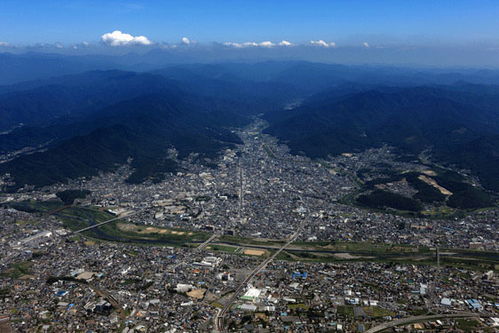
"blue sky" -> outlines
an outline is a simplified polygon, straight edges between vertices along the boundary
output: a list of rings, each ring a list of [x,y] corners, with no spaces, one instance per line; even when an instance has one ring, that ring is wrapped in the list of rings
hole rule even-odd
[[[105,33],[118,30],[135,35],[142,35],[154,42],[176,42],[185,36],[202,43],[215,41],[219,42],[274,41],[287,40],[298,43],[321,39],[335,42],[339,45],[354,44],[366,41],[372,44],[455,44],[464,45],[478,43],[499,43],[499,0],[493,0],[284,0],[175,0],[128,0],[0,0],[0,42],[7,42],[12,44],[96,42]]]

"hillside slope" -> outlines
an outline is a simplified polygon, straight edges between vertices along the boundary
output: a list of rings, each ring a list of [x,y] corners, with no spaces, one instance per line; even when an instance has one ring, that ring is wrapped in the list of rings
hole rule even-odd
[[[126,163],[129,158],[133,159],[132,166],[135,171],[128,181],[140,182],[150,178],[154,180],[161,179],[163,173],[176,170],[175,161],[167,159],[167,149],[176,148],[179,158],[184,158],[193,152],[203,157],[213,157],[222,149],[240,143],[240,139],[225,128],[245,124],[246,119],[222,110],[215,110],[203,106],[204,99],[196,99],[192,96],[172,95],[164,95],[143,96],[111,106],[85,118],[83,124],[92,124],[94,129],[86,134],[69,138],[51,147],[45,151],[22,156],[0,165],[0,174],[9,173],[13,179],[9,189],[14,190],[26,184],[42,186],[64,181],[70,178],[95,175],[102,171],[110,171]]]
[[[492,188],[499,190],[499,185],[485,179],[490,177],[490,170],[499,169],[499,163],[494,156],[494,135],[499,134],[499,103],[493,103],[493,98],[478,106],[473,103],[473,95],[467,99],[462,98],[461,93],[434,87],[417,87],[403,89],[383,88],[355,93],[346,96],[327,99],[323,94],[319,98],[311,98],[300,107],[288,113],[283,111],[265,116],[271,125],[266,129],[266,133],[276,136],[290,147],[293,153],[304,154],[314,158],[350,152],[356,152],[386,144],[400,148],[404,152],[416,154],[430,147],[440,161],[456,164],[472,170]],[[479,142],[481,158],[469,156],[466,151]]]

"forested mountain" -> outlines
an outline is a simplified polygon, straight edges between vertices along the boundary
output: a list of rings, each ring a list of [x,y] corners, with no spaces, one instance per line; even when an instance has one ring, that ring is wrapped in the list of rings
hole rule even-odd
[[[438,152],[437,157],[443,160],[456,165],[460,167],[472,170],[480,179],[483,185],[488,188],[499,191],[499,135],[486,135],[460,145],[454,146],[447,150],[446,151]]]
[[[0,130],[8,130],[22,123],[28,126],[46,125],[59,117],[76,117],[82,114],[93,112],[101,108],[118,102],[124,99],[128,99],[146,94],[179,91],[174,82],[169,81],[162,77],[157,75],[118,71],[95,71],[44,80],[25,83],[3,88],[5,92],[0,95]]]
[[[0,85],[4,85],[26,81],[44,79],[64,75],[80,73],[86,71],[115,69],[119,67],[119,58],[100,55],[76,56],[45,53],[29,52],[22,54],[0,53],[0,73],[3,73],[0,77]]]
[[[250,82],[235,83],[200,76],[189,72],[176,70],[153,73],[138,73],[122,71],[94,71],[37,81],[33,81],[2,87],[0,91],[0,131],[12,130],[0,138],[0,152],[7,152],[20,149],[24,147],[51,144],[73,136],[86,134],[97,126],[92,119],[108,106],[140,96],[153,94],[166,95],[175,98],[182,96],[192,100],[197,99],[199,109],[210,110],[233,110],[232,120],[237,121],[237,115],[248,115],[280,108],[284,102],[291,98],[287,90],[279,88],[271,90],[266,87],[258,87],[265,84]]]
[[[0,165],[0,173],[10,173],[14,183],[11,189],[15,189],[24,184],[42,186],[72,178],[95,175],[100,171],[110,171],[127,162],[128,158],[133,158],[132,167],[136,170],[128,181],[139,182],[149,178],[160,179],[163,173],[175,170],[175,162],[166,158],[168,149],[176,148],[179,158],[184,158],[191,153],[196,153],[203,157],[213,157],[222,149],[240,142],[239,138],[225,128],[233,126],[240,126],[248,122],[247,118],[234,114],[213,101],[188,95],[163,93],[143,96],[121,102],[91,114],[71,126],[87,133],[70,137],[42,152],[22,156]]]
[[[456,164],[476,172],[488,187],[499,190],[498,184],[490,179],[490,171],[499,169],[497,156],[496,135],[499,131],[499,106],[496,95],[490,94],[485,99],[482,92],[463,92],[456,88],[446,89],[435,87],[416,87],[414,88],[381,88],[328,98],[322,94],[307,101],[300,107],[294,110],[269,114],[265,117],[270,121],[270,127],[265,131],[288,144],[294,153],[302,153],[312,157],[324,157],[349,152],[356,152],[386,144],[397,147],[406,152],[417,153],[430,148],[440,161]],[[468,152],[475,146],[473,154]],[[482,103],[473,103],[479,99]]]

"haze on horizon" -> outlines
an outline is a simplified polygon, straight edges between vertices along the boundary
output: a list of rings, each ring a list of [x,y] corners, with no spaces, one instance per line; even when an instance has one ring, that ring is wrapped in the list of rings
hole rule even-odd
[[[387,0],[363,1],[288,1],[256,2],[219,0],[215,2],[195,1],[131,1],[113,0],[104,2],[92,0],[50,1],[26,0],[21,5],[18,1],[6,0],[0,3],[0,52],[40,52],[79,55],[97,54],[104,55],[147,54],[158,49],[187,57],[195,62],[242,60],[246,61],[281,60],[301,60],[355,64],[377,64],[431,66],[499,67],[499,22],[496,18],[499,13],[499,4],[495,1],[484,0],[402,1]]]

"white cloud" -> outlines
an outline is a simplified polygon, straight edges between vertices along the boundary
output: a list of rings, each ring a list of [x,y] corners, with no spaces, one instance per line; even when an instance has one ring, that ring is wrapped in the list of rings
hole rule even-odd
[[[233,42],[225,42],[223,43],[225,46],[239,48],[243,47],[242,44]]]
[[[260,43],[259,42],[258,46],[265,47],[272,47],[276,45],[270,41],[265,41]]]
[[[336,47],[336,43],[334,42],[327,42],[323,40],[314,40],[310,41],[310,44],[314,46],[319,46],[328,48],[329,47]]]
[[[71,47],[74,49],[82,49],[87,48],[92,44],[88,43],[90,42],[84,41],[83,42],[75,44]]]
[[[239,43],[229,42],[224,42],[223,45],[229,47],[240,47],[240,44]]]
[[[290,42],[286,40],[283,40],[277,45],[282,46],[293,46],[293,43]]]
[[[9,46],[9,43],[5,42],[1,42],[0,40],[0,47],[5,47]]]
[[[277,45],[270,41],[264,41],[259,43],[255,42],[246,42],[242,43],[232,42],[227,42],[223,43],[225,46],[238,48],[253,47],[264,47],[269,48],[274,46]]]
[[[110,33],[107,33],[101,36],[101,40],[105,43],[112,46],[138,45],[149,45],[153,43],[145,36],[133,36],[129,34],[117,30]]]
[[[366,48],[369,48],[370,47],[369,43],[365,42],[364,41],[362,45]]]
[[[190,39],[186,37],[182,37],[181,42],[183,43],[181,44],[187,45],[191,44],[191,40]]]

